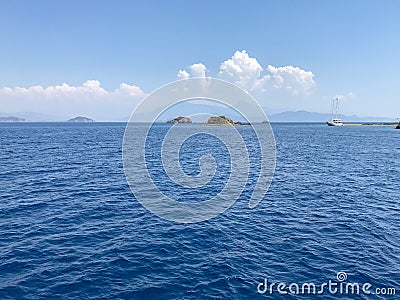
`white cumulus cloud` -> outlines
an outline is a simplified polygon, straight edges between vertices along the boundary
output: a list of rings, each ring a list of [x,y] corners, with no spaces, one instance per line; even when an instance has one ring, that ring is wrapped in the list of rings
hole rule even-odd
[[[179,70],[177,75],[177,79],[187,79],[191,76],[190,75],[187,71],[183,70]]]
[[[122,95],[134,97],[142,97],[146,94],[138,87],[124,83],[120,84],[119,88],[113,91],[108,91],[103,88],[98,80],[88,80],[80,86],[71,86],[65,83],[59,85],[44,87],[40,86],[22,87],[9,88],[11,87],[4,87],[0,89],[0,94],[3,96],[14,97],[18,97],[22,96],[30,98],[39,98],[37,99],[46,98],[50,98],[54,99],[61,98],[96,97],[113,96],[118,96]]]
[[[191,72],[191,76],[194,77],[202,77],[204,78],[206,74],[206,71],[207,69],[205,65],[201,63],[196,63],[198,64],[194,64],[189,67]]]
[[[220,65],[220,69],[218,75],[221,78],[236,84],[248,91],[257,91],[262,92],[274,90],[280,90],[287,91],[291,94],[296,95],[309,93],[313,87],[315,83],[313,78],[314,74],[310,71],[306,71],[298,67],[290,66],[277,67],[270,65],[268,65],[265,71],[255,57],[250,57],[246,50],[241,51],[236,51],[233,56],[225,61]]]
[[[314,79],[314,75],[311,71],[307,71],[303,70],[298,67],[290,66],[276,67],[269,65],[267,69],[271,76],[271,82],[274,88],[281,89],[285,89],[290,91],[295,95],[303,93],[309,93],[315,84]]]
[[[125,95],[136,98],[139,97],[141,97],[140,98],[145,96],[145,94],[141,89],[141,88],[137,86],[131,85],[125,83],[121,83],[119,88],[115,90],[114,94],[121,95]]]
[[[78,86],[72,86],[66,83],[45,87],[40,86],[22,87],[6,87],[0,88],[0,102],[2,111],[10,113],[14,112],[35,111],[51,114],[72,116],[76,114],[81,114],[85,113],[92,116],[97,114],[100,118],[107,118],[109,115],[111,120],[115,115],[123,116],[129,115],[139,100],[143,98],[145,94],[140,87],[123,83],[115,90],[108,90],[102,87],[98,80],[89,80]]]
[[[62,116],[70,116],[86,114],[91,117],[103,120],[129,116],[139,101],[146,96],[140,87],[126,83],[121,83],[117,88],[112,90],[104,88],[98,80],[88,80],[80,85],[70,85],[66,83],[44,87],[39,85],[27,87],[0,87],[0,111],[5,113],[20,112],[39,112]],[[269,99],[284,101],[291,98],[287,96],[308,95],[312,91],[315,84],[314,75],[311,71],[307,71],[295,66],[278,66],[268,65],[264,68],[255,57],[251,57],[246,50],[235,51],[232,56],[221,63],[214,76],[235,83],[249,92],[264,93],[274,96]],[[177,72],[177,79],[186,79],[196,77],[204,78],[210,72],[203,63],[195,63]],[[354,93],[349,93],[336,96],[341,99],[355,97]]]
[[[241,51],[236,51],[233,56],[229,59],[223,62],[220,66],[220,70],[218,74],[220,78],[230,81],[238,85],[246,90],[251,91],[257,89],[262,89],[265,83],[265,82],[269,80],[269,75],[262,76],[263,68],[258,62],[256,58],[251,58],[245,50]]]
[[[207,69],[205,65],[201,63],[197,63],[189,66],[189,72],[185,70],[179,70],[177,74],[177,79],[187,79],[193,77],[202,77],[202,78],[206,77],[206,75]]]

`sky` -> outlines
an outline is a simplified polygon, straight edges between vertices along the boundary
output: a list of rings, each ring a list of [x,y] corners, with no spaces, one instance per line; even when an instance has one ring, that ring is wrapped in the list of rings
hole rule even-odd
[[[339,96],[341,113],[368,116],[400,117],[400,102],[398,98],[400,59],[400,1],[379,0],[273,1],[101,1],[0,1],[0,113],[35,112],[66,117],[85,114],[96,119],[117,119],[129,116],[139,102],[152,91],[174,80],[200,76],[220,78],[237,84],[255,97],[268,114],[288,110],[304,110],[326,113],[330,112],[332,99]]]

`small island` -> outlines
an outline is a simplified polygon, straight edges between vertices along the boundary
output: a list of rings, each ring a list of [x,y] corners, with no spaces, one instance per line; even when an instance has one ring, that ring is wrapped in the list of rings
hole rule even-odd
[[[172,124],[181,123],[192,123],[192,120],[189,118],[188,117],[184,117],[181,116],[176,118],[175,119],[169,120],[168,119],[167,123],[174,123]]]
[[[0,117],[0,122],[26,122],[26,119],[17,117],[9,116],[11,117]]]
[[[216,126],[236,125],[250,125],[249,123],[245,123],[238,121],[236,121],[236,122],[229,118],[224,116],[214,116],[209,118],[205,125]]]
[[[68,120],[67,122],[78,123],[78,122],[80,123],[84,122],[86,123],[90,123],[94,122],[94,120],[86,117],[79,116]]]

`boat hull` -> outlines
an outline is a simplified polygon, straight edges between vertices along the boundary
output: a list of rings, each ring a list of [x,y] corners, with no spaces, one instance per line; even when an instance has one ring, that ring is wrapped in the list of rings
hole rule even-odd
[[[343,123],[336,123],[330,122],[326,122],[328,126],[343,126]]]

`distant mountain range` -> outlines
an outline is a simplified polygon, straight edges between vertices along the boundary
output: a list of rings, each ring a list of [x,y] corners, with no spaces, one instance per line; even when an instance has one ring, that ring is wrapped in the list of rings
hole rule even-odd
[[[281,113],[271,114],[268,119],[272,122],[325,122],[331,119],[331,114],[327,114],[314,112],[304,111],[286,111]],[[344,123],[345,122],[394,122],[393,118],[368,116],[370,117],[362,117],[355,115],[349,115],[351,116],[339,114],[338,117],[342,119]]]
[[[32,112],[23,112],[19,113],[14,113],[10,114],[6,113],[0,113],[0,122],[94,122],[94,120],[86,117],[82,117],[80,116],[70,119],[65,117],[65,118],[59,116],[55,116],[38,113]]]
[[[241,122],[246,122],[246,120],[239,114],[235,111],[222,106],[218,106],[203,104],[197,104],[186,102],[172,107],[160,116],[158,120],[160,122],[165,122],[178,116],[189,116],[195,122],[206,122],[209,117],[204,115],[194,116],[192,115],[197,114],[222,115]],[[284,111],[284,112],[269,114],[268,118],[270,122],[326,122],[331,118],[331,114],[303,111]],[[71,118],[69,117],[56,116],[33,112],[3,113],[0,112],[0,116],[5,120],[23,121],[40,122],[63,122]],[[394,118],[372,116],[362,117],[355,115],[337,115],[345,122],[394,122]],[[129,120],[128,116],[124,118],[109,119],[118,122],[125,122]],[[268,109],[264,109],[264,111],[269,111]],[[102,121],[99,117],[98,121]]]
[[[66,121],[69,118],[63,118],[62,116],[58,116],[40,113],[34,112],[22,112],[10,113],[0,112],[0,117],[14,117],[24,119],[27,121],[40,122]]]
[[[22,118],[14,117],[0,117],[0,122],[25,122],[26,120]]]

